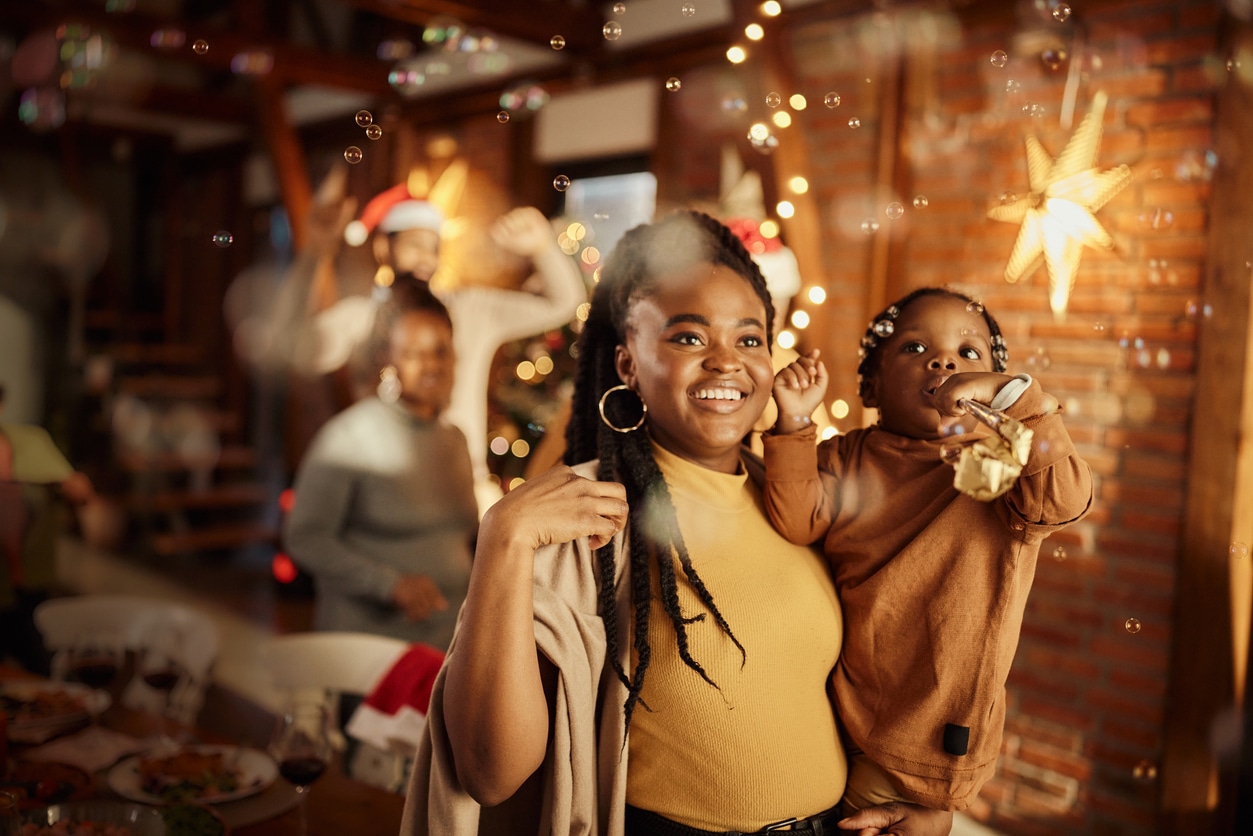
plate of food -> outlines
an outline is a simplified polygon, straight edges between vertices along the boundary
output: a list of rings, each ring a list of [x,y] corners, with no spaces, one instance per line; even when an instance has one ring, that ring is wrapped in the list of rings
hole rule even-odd
[[[75,683],[27,680],[0,682],[0,709],[5,712],[9,739],[18,742],[42,742],[57,733],[87,722],[93,714],[99,714],[109,707],[111,699],[107,692],[94,689]]]
[[[161,804],[176,802],[191,802],[203,804],[224,803],[257,794],[272,784],[278,776],[277,764],[269,755],[258,750],[234,746],[194,745],[171,751],[163,750],[127,758],[112,768],[107,775],[108,786],[120,796],[137,802]]]
[[[67,764],[49,762],[15,761],[0,782],[0,790],[16,796],[19,810],[28,810],[89,797],[93,791],[91,775],[81,769]]]
[[[165,836],[169,831],[160,812],[154,807],[131,803],[103,800],[94,800],[59,804],[26,813],[21,818],[22,825],[17,832],[20,836],[115,836]]]

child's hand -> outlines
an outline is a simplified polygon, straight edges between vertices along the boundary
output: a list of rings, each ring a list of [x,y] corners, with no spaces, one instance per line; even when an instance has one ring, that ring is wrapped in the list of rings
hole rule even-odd
[[[957,416],[965,414],[965,410],[957,402],[965,398],[988,405],[994,399],[1001,388],[1013,378],[1009,375],[992,372],[964,372],[951,375],[932,395],[933,404],[940,415]]]
[[[824,365],[819,359],[819,352],[817,348],[808,355],[801,357],[777,373],[773,388],[773,394],[779,413],[773,432],[777,434],[785,434],[807,427],[812,423],[810,417],[814,410],[823,403],[828,383],[828,375]]]

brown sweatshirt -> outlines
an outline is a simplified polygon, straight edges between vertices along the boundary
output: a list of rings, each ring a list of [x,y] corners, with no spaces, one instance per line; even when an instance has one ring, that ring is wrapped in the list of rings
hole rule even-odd
[[[1006,412],[1035,431],[1030,459],[1012,490],[991,502],[979,502],[953,488],[954,469],[940,459],[941,442],[906,438],[871,426],[815,445],[814,430],[766,437],[766,506],[776,527],[793,543],[811,543],[821,538],[845,616],[845,644],[831,679],[839,716],[852,742],[890,774],[906,797],[931,808],[965,809],[995,770],[1005,716],[1005,683],[1016,648],[1041,541],[1080,518],[1091,508],[1092,482],[1088,465],[1079,458],[1058,414],[1042,414],[1044,395],[1035,381]]]

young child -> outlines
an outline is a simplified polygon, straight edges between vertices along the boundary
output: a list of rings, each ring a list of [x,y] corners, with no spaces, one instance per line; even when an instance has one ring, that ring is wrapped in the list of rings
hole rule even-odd
[[[966,809],[996,768],[1005,716],[1005,682],[1016,648],[1041,541],[1085,515],[1092,500],[1092,479],[1061,422],[1056,403],[1029,375],[1005,375],[1008,356],[997,322],[976,302],[949,289],[923,288],[907,295],[874,318],[863,339],[858,388],[864,405],[879,410],[879,424],[816,444],[809,415],[825,394],[828,376],[815,351],[777,374],[773,392],[781,414],[765,442],[767,510],[778,530],[794,543],[811,543],[821,538],[844,612],[846,631],[842,653],[832,675],[833,691],[852,757],[845,804],[852,809],[903,799],[939,809]],[[970,444],[989,433],[960,404],[961,399],[977,400],[1016,419],[1034,432],[1030,456],[1015,485],[997,499],[984,503],[956,490],[948,446]]]

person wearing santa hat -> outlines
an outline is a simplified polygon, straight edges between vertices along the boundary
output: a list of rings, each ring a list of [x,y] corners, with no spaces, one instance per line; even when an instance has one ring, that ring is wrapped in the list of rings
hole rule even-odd
[[[445,418],[464,432],[469,446],[481,514],[500,494],[499,485],[491,479],[487,464],[487,396],[492,359],[503,344],[558,328],[572,319],[579,304],[587,300],[587,288],[575,263],[560,250],[548,219],[535,207],[518,207],[500,217],[491,230],[494,243],[507,252],[531,260],[535,272],[524,284],[527,290],[466,286],[451,288],[431,287],[452,315],[456,364],[454,390]],[[366,204],[359,219],[347,225],[343,236],[350,244],[368,243],[380,270],[375,276],[376,297],[384,294],[396,275],[429,282],[439,266],[441,237],[447,219],[433,202],[414,198],[405,182],[384,191]],[[314,318],[319,347],[313,365],[324,374],[344,366],[369,332],[377,300],[359,296],[343,298]]]

